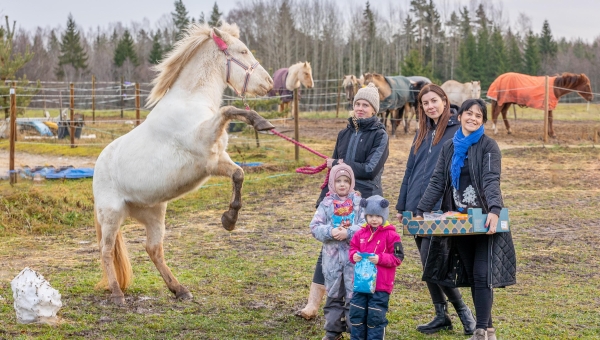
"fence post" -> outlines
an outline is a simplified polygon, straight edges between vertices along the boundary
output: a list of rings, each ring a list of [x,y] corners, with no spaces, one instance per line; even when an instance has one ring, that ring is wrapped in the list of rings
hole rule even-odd
[[[75,137],[74,112],[74,84],[70,82],[70,132],[70,136],[71,148],[75,148],[75,141],[74,139]]]
[[[140,83],[136,82],[135,87],[135,95],[136,115],[136,126],[139,126],[140,122],[140,89],[139,84]]]
[[[293,107],[294,115],[294,138],[298,143],[299,141],[299,107],[298,92],[298,88],[295,88],[293,94],[293,99],[294,103]],[[297,163],[299,160],[299,146],[295,144],[295,159]]]
[[[16,136],[17,132],[16,125],[16,90],[14,86],[10,88],[10,135],[9,167],[9,179],[11,185],[17,182],[17,175],[15,171],[14,157],[15,151]]]
[[[92,89],[91,93],[92,97],[92,117],[94,125],[95,123],[95,80],[96,80],[94,75],[92,75]]]
[[[339,114],[340,105],[341,89],[341,82],[338,86],[337,93],[337,97],[336,114],[336,118],[338,118]]]
[[[120,91],[121,104],[120,115],[121,119],[125,118],[124,117],[123,111],[124,105],[124,99],[123,95],[124,89],[124,78],[122,77],[121,76]]]
[[[545,86],[544,107],[544,124],[543,137],[544,143],[548,143],[548,121],[549,113],[548,115],[549,105],[549,80],[548,76],[545,76]]]

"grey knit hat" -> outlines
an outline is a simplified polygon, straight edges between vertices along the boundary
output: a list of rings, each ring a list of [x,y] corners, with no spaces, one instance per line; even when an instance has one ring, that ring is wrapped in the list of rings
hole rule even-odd
[[[360,204],[365,210],[365,215],[373,215],[382,216],[384,225],[387,220],[388,222],[389,212],[389,201],[382,197],[378,195],[374,195],[366,199],[362,199]]]
[[[353,105],[355,104],[357,100],[365,100],[371,104],[375,110],[375,114],[379,112],[380,102],[379,97],[379,93],[377,87],[373,83],[369,83],[366,87],[360,88],[357,92],[354,98]]]

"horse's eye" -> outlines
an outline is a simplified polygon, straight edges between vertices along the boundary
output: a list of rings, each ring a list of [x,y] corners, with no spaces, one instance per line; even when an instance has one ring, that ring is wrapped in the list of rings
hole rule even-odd
[[[244,54],[248,54],[248,50],[242,50],[241,53]]]

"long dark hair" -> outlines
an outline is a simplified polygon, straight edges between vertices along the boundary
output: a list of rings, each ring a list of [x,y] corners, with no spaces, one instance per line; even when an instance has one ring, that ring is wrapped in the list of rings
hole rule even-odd
[[[425,114],[422,103],[422,96],[430,92],[436,93],[445,103],[444,111],[442,113],[440,117],[436,128],[437,130],[435,137],[432,143],[435,145],[440,142],[444,134],[446,127],[451,115],[450,110],[450,103],[446,94],[440,86],[433,84],[428,84],[423,87],[418,96],[417,105],[419,124],[419,130],[413,146],[414,146],[414,154],[416,154],[418,150],[430,129],[430,124],[427,123],[432,120]]]

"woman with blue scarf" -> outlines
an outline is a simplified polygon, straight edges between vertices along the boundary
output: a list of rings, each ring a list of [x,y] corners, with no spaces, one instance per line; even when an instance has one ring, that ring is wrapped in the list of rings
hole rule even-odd
[[[493,139],[484,134],[484,124],[487,120],[487,107],[481,99],[471,99],[464,102],[457,115],[461,126],[456,132],[452,140],[445,143],[441,152],[433,175],[427,188],[417,207],[417,216],[421,217],[424,212],[430,212],[441,198],[443,211],[455,211],[466,212],[468,208],[481,208],[488,217],[485,225],[488,229],[487,234],[468,235],[449,237],[433,237],[424,270],[423,280],[450,287],[470,286],[474,302],[476,315],[476,329],[470,340],[496,340],[491,314],[493,299],[493,287],[504,287],[516,283],[516,258],[511,233],[496,233],[499,213],[503,206],[502,194],[500,189],[501,153],[497,144]]]

